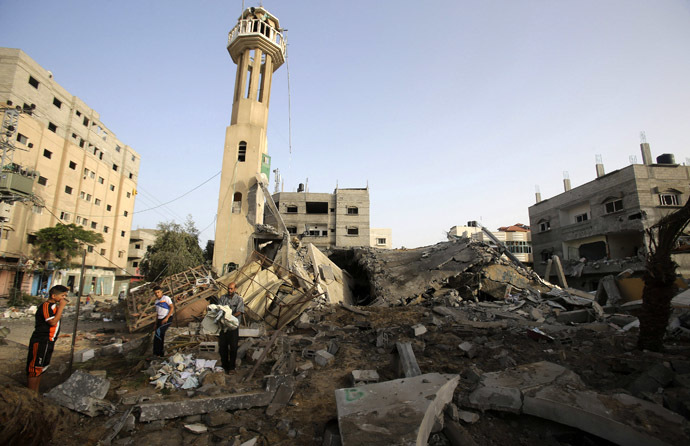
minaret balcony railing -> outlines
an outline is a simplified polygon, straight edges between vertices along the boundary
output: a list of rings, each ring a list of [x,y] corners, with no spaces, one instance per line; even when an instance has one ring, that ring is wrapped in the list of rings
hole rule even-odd
[[[259,19],[245,19],[239,21],[237,25],[230,31],[228,41],[228,47],[238,38],[242,36],[260,36],[267,40],[280,49],[281,54],[285,54],[286,43],[283,35],[267,22]]]

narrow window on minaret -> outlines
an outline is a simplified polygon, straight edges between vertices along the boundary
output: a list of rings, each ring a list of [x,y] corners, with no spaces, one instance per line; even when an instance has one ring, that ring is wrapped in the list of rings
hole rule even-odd
[[[238,162],[245,162],[246,156],[246,142],[242,141],[239,143],[238,152]]]
[[[264,79],[265,81],[266,58],[266,54],[262,54],[261,59],[261,65],[259,73],[258,88],[258,98],[257,98],[259,102],[263,102],[263,94],[265,90]]]
[[[247,68],[246,79],[246,85],[245,98],[250,98],[250,94],[252,90],[252,70],[255,57],[255,50],[251,50],[249,54],[249,60]]]
[[[242,194],[238,192],[236,192],[233,198],[232,213],[240,213],[241,211]]]

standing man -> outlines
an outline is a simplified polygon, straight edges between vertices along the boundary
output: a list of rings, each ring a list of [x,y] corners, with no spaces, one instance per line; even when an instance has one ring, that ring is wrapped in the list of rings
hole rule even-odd
[[[170,297],[163,294],[162,290],[159,286],[155,286],[153,289],[156,300],[155,305],[157,315],[157,319],[155,325],[155,331],[153,345],[153,356],[164,357],[164,343],[165,333],[172,323],[171,317],[174,313],[173,303]]]
[[[222,366],[228,374],[235,370],[238,347],[239,335],[238,327],[233,329],[223,329],[219,335],[219,350]],[[236,282],[231,282],[228,286],[228,293],[220,297],[218,304],[228,306],[231,310],[233,315],[239,320],[244,312],[244,304],[243,299],[236,291]],[[228,359],[228,347],[230,352],[230,356]]]
[[[28,388],[38,393],[41,375],[49,366],[55,342],[59,334],[63,309],[68,302],[66,298],[68,291],[67,287],[61,285],[57,285],[50,288],[48,300],[39,307],[35,315],[35,328],[30,340],[27,361]]]

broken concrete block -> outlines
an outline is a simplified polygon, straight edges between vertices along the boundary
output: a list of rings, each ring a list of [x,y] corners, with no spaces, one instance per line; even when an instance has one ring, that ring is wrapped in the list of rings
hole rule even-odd
[[[93,417],[100,413],[114,413],[114,408],[111,403],[103,399],[106,395],[110,386],[110,381],[106,379],[77,370],[72,374],[68,380],[52,389],[51,391],[45,394],[46,398],[50,399],[58,404],[86,415]]]
[[[470,406],[482,410],[498,410],[516,413],[520,413],[522,405],[521,393],[519,389],[502,387],[480,386],[469,395],[469,400]]]
[[[662,364],[655,364],[643,373],[630,385],[629,389],[635,396],[642,396],[645,392],[656,393],[659,388],[663,388],[669,385],[674,380],[674,372]]]
[[[107,377],[107,370],[91,370],[87,372],[87,373],[93,376],[100,377],[98,378],[106,379]]]
[[[195,434],[199,435],[208,431],[208,429],[205,425],[201,424],[185,424],[184,427],[186,430]]]
[[[398,364],[398,371],[404,376],[409,378],[421,375],[421,371],[418,364],[410,343],[402,343],[398,342],[396,345]]]
[[[458,415],[459,419],[466,423],[471,424],[473,424],[479,421],[480,417],[477,413],[468,411],[460,410],[459,409]]]
[[[417,325],[413,325],[412,328],[414,332],[414,336],[417,337],[422,335],[426,333],[427,331],[426,327],[422,324],[415,324]]]
[[[434,423],[452,397],[459,380],[459,375],[445,375],[434,373],[351,388],[335,390],[339,426],[343,446],[362,445],[426,445]]]
[[[320,350],[315,353],[314,357],[314,361],[320,366],[324,367],[330,364],[334,361],[334,355],[333,355],[327,352],[329,351],[324,350]]]
[[[242,446],[254,446],[257,444],[258,440],[259,437],[255,437],[239,445]]]
[[[247,393],[198,398],[191,400],[167,401],[139,404],[141,410],[140,421],[145,422],[156,420],[169,419],[190,415],[207,413],[222,410],[229,410],[244,409],[255,407],[267,406],[273,397],[273,394],[265,392],[251,392]]]
[[[113,344],[107,345],[103,347],[99,350],[99,355],[102,356],[110,356],[122,353],[122,349],[123,345],[122,343],[115,343]]]
[[[239,328],[239,337],[260,337],[261,335],[261,330],[257,328]]]
[[[476,347],[473,343],[465,341],[458,346],[461,351],[462,351],[464,355],[471,359],[475,357],[477,353],[476,348]]]
[[[217,353],[218,351],[218,342],[200,342],[199,347],[199,351],[202,352],[210,352]]]
[[[93,349],[84,349],[79,351],[74,354],[74,362],[85,362],[95,357],[95,350]]]
[[[25,310],[25,313],[29,315],[35,315],[35,314],[37,311],[37,306],[33,305],[30,306],[30,307]]]
[[[354,370],[351,372],[353,385],[355,387],[361,385],[376,383],[379,381],[379,376],[376,370]]]
[[[314,366],[312,362],[310,361],[306,361],[305,363],[297,367],[298,370],[301,371],[306,371],[312,369]]]
[[[214,427],[218,427],[223,426],[229,424],[233,422],[233,415],[225,410],[221,410],[208,413],[203,416],[203,420],[206,426]]]

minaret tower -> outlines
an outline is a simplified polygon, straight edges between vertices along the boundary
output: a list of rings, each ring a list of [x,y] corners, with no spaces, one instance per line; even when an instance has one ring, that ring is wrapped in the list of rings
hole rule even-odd
[[[226,130],[216,227],[213,266],[220,275],[226,272],[230,263],[241,266],[254,249],[254,237],[255,225],[263,222],[264,198],[263,193],[257,182],[257,175],[266,174],[265,185],[270,172],[270,159],[268,155],[266,135],[272,75],[284,62],[286,45],[278,19],[261,7],[251,7],[244,10],[236,25],[229,34],[227,49],[237,68],[230,126]]]

